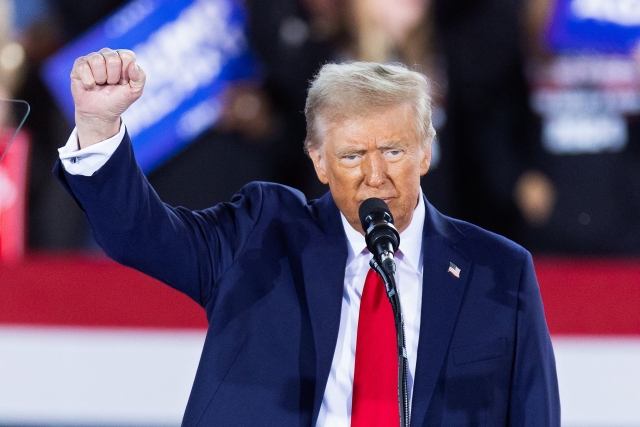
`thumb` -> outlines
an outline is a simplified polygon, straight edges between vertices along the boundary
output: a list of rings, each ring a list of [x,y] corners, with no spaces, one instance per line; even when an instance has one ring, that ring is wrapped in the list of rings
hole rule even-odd
[[[129,83],[133,91],[141,91],[145,85],[146,75],[143,69],[135,62],[131,62],[128,67]]]

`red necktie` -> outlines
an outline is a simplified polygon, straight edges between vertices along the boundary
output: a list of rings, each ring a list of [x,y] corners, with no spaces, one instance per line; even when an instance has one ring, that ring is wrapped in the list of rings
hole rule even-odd
[[[371,268],[366,277],[360,306],[357,335],[353,392],[351,422],[351,427],[370,427],[377,426],[390,427],[399,426],[398,383],[398,361],[395,326],[392,309],[386,294],[383,279]]]

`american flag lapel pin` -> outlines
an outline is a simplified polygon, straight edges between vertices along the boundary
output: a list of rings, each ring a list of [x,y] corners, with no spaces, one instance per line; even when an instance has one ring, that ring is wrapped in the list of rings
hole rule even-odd
[[[450,262],[448,270],[448,273],[451,273],[454,277],[459,278],[460,278],[461,269],[458,267],[452,262]]]

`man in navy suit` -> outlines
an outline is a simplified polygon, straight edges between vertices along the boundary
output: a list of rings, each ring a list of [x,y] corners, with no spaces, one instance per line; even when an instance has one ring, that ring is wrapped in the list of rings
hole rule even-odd
[[[184,426],[347,426],[357,424],[352,417],[358,323],[369,258],[358,216],[359,205],[367,198],[379,197],[389,205],[402,241],[396,254],[398,290],[405,319],[412,426],[560,426],[560,410],[554,357],[530,253],[510,241],[472,225],[443,216],[423,197],[418,180],[428,171],[434,134],[426,77],[400,66],[360,63],[326,64],[312,82],[305,111],[309,128],[305,145],[319,178],[331,191],[318,200],[307,201],[299,191],[271,183],[250,183],[229,202],[199,212],[163,205],[137,166],[121,115],[142,93],[146,76],[130,51],[105,49],[77,59],[71,75],[76,111],[76,129],[63,149],[54,172],[87,216],[96,239],[109,256],[150,275],[187,294],[204,307],[210,325],[183,422]]]

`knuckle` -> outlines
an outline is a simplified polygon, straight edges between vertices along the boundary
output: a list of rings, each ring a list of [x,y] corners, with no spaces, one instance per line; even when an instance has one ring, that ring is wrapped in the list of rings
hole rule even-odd
[[[92,54],[87,58],[87,62],[94,66],[97,66],[104,63],[104,58],[102,55],[98,54]]]
[[[124,60],[127,59],[125,60],[135,61],[136,57],[135,53],[133,51],[126,49],[121,49],[117,51],[118,55]]]
[[[76,69],[79,74],[83,74],[87,73],[91,71],[90,68],[89,64],[86,60],[77,64]]]
[[[115,57],[110,55],[111,56],[105,57],[105,62],[108,67],[112,67],[119,66],[121,63],[120,58],[116,56]]]
[[[80,58],[76,59],[72,68],[72,73],[73,71],[77,72],[80,72],[87,63],[83,56]]]

